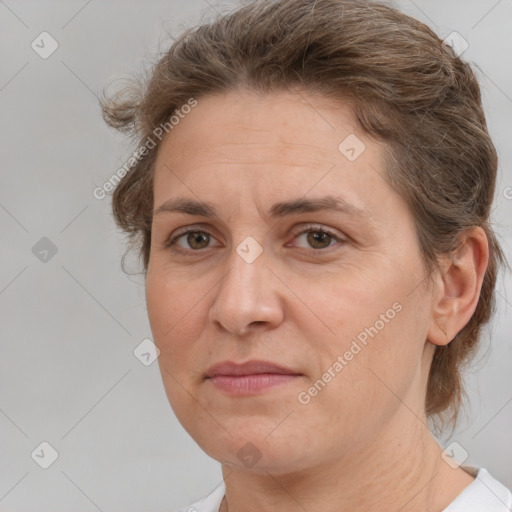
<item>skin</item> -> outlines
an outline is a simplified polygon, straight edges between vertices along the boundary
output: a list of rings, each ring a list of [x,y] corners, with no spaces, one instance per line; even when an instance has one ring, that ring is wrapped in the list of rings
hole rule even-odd
[[[413,218],[404,200],[383,180],[385,147],[360,131],[348,105],[298,90],[261,95],[246,90],[205,96],[162,142],[155,167],[154,209],[176,196],[208,202],[218,209],[219,219],[165,211],[153,218],[150,259],[146,277],[146,296],[150,323],[156,345],[160,348],[159,364],[168,399],[180,423],[206,453],[221,463],[227,494],[220,510],[233,512],[314,510],[324,512],[393,510],[427,512],[442,511],[473,479],[464,469],[452,469],[441,457],[441,450],[427,427],[424,404],[428,372],[435,345],[447,344],[469,320],[476,307],[488,258],[488,242],[480,227],[469,232],[462,250],[451,260],[443,260],[443,270],[429,286],[417,241]],[[242,362],[260,358],[295,369],[301,376],[284,385],[254,396],[231,397],[203,378],[210,365],[226,360]],[[275,220],[266,214],[274,203],[299,198],[314,198],[339,194],[352,204],[369,212],[371,221],[332,211],[302,213]],[[397,302],[403,307],[306,406],[298,401],[298,394],[309,388],[349,349],[353,339]],[[355,134],[366,146],[357,160],[349,161],[337,148],[349,134]],[[181,254],[164,245],[183,226],[203,230],[204,241],[180,237]],[[250,264],[235,250],[250,235],[264,251]],[[236,454],[250,441],[261,458],[250,468]],[[323,227],[338,236],[316,243],[310,237]]]

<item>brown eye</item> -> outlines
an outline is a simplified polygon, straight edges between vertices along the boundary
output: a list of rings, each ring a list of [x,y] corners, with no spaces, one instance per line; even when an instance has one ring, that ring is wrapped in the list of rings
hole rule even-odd
[[[201,232],[189,232],[186,237],[187,242],[192,249],[202,249],[207,247],[211,236],[207,233]]]
[[[303,246],[304,249],[311,252],[320,252],[336,245],[343,245],[346,241],[342,237],[320,227],[314,226],[309,226],[296,234],[294,240],[295,241],[301,241],[301,239],[305,239],[306,246]]]
[[[165,247],[178,252],[198,252],[203,249],[210,247],[210,242],[215,239],[207,231],[189,229],[171,239],[166,243]]]
[[[323,249],[329,246],[329,243],[332,238],[331,234],[321,231],[316,231],[310,230],[312,231],[307,232],[307,240],[310,245],[315,248],[319,249]]]

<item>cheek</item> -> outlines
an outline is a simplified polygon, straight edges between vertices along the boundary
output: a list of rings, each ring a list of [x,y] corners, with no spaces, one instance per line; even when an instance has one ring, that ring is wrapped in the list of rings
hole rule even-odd
[[[389,415],[399,407],[402,401],[406,401],[412,396],[416,397],[418,383],[421,378],[421,363],[425,342],[426,324],[416,308],[405,300],[403,304],[395,301],[391,307],[373,310],[371,315],[366,315],[364,326],[360,324],[350,331],[350,335],[340,341],[339,346],[345,350],[341,355],[343,369],[337,382],[333,388],[334,393],[338,393],[338,397],[332,397],[339,403],[341,395],[342,410],[353,416],[359,416],[364,422],[372,417],[382,424]]]
[[[201,326],[190,321],[191,315],[201,306],[197,304],[197,299],[184,282],[180,284],[174,279],[167,279],[165,273],[159,272],[148,272],[146,283],[146,301],[149,321],[155,344],[160,350],[159,362],[164,363],[166,368],[173,373],[180,367],[189,367],[188,358],[191,354],[191,337],[195,336],[193,332],[184,333],[187,329],[197,325],[199,330]]]
[[[309,315],[310,320],[302,324],[300,330],[305,339],[319,340],[314,346],[314,351],[319,363],[315,373],[311,375],[311,394],[306,387],[305,392],[318,407],[333,414],[355,416],[364,419],[365,415],[386,414],[398,404],[395,394],[404,397],[418,373],[424,346],[428,320],[425,308],[418,301],[418,295],[410,294],[410,279],[396,274],[383,272],[369,277],[363,275],[346,273],[343,280],[331,280],[329,285],[321,288],[322,293],[312,292],[309,284],[309,294],[311,309],[317,312],[317,319]]]
[[[153,272],[148,272],[146,280],[146,299],[148,316],[155,343],[160,348],[162,337],[166,331],[172,330],[172,324],[176,316],[179,304],[176,294],[169,293],[169,287],[164,279],[160,278]]]
[[[189,385],[189,379],[197,365],[197,360],[192,349],[194,336],[199,337],[192,332],[186,332],[186,326],[192,326],[190,320],[194,303],[186,294],[187,289],[180,288],[173,280],[165,279],[164,273],[148,272],[146,282],[146,299],[148,316],[154,342],[160,352],[158,360],[162,380],[169,403],[180,421],[188,421],[191,397],[189,393],[193,392]]]
[[[301,391],[301,405],[296,408],[298,424],[311,431],[323,431],[327,437],[343,436],[349,444],[357,444],[376,437],[383,424],[386,424],[401,406],[403,401],[408,402],[407,396],[416,378],[421,352],[418,344],[410,343],[406,336],[408,319],[400,316],[406,312],[402,311],[376,335],[364,344],[350,335],[338,336],[337,340],[329,343],[328,348],[322,356],[322,372],[315,376]],[[323,444],[318,438],[315,442]]]
[[[205,291],[198,286],[191,283],[190,277],[182,276],[174,269],[155,268],[148,269],[146,281],[146,297],[148,316],[153,332],[157,342],[163,342],[163,338],[173,337],[174,333],[187,321],[187,317],[197,304]]]

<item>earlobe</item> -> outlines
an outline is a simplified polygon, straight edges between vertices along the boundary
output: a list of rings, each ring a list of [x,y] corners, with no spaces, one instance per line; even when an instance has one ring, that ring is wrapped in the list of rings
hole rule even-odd
[[[475,227],[467,233],[457,253],[450,258],[445,257],[441,265],[442,271],[436,282],[436,290],[432,310],[432,319],[426,339],[432,344],[442,346],[449,344],[456,335],[469,321],[477,306],[489,256],[488,240],[484,230],[480,227]]]
[[[432,344],[439,346],[443,346],[448,345],[453,338],[453,336],[449,336],[446,326],[444,326],[440,323],[441,319],[437,318],[438,319],[433,319],[434,325],[431,326],[428,332],[427,339]]]

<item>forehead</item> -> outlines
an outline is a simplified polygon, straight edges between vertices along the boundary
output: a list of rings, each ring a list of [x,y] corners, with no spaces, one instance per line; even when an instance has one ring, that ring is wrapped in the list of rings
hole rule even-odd
[[[200,97],[196,107],[182,119],[164,139],[159,149],[155,171],[155,208],[166,200],[182,196],[208,201],[229,200],[230,191],[244,197],[257,196],[260,206],[274,200],[296,198],[309,193],[314,196],[340,193],[355,206],[363,207],[364,199],[361,195],[386,186],[384,182],[384,153],[381,145],[371,140],[358,128],[351,109],[347,104],[304,92],[296,93],[284,92],[262,95],[249,91],[240,93],[231,92]]]
[[[333,156],[338,156],[338,143],[349,135],[359,132],[351,110],[348,105],[306,92],[279,92],[263,95],[250,91],[237,92],[232,91],[222,94],[208,95],[198,99],[196,107],[179,122],[162,143],[162,153],[171,148],[175,155],[191,159],[214,153],[227,158],[237,153],[234,148],[244,145],[243,150],[251,153],[252,160],[257,163],[263,147],[265,151],[262,157],[284,160],[297,154],[321,161]]]

